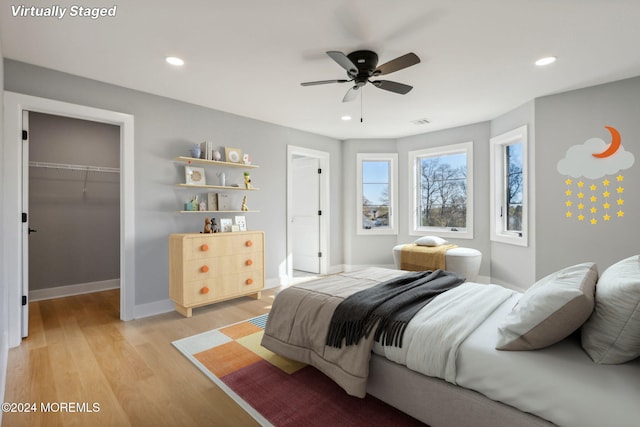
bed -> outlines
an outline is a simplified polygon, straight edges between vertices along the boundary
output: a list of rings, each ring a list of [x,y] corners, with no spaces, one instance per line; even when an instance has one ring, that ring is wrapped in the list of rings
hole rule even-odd
[[[405,331],[402,348],[375,342],[372,334],[357,345],[336,348],[326,345],[328,325],[337,306],[351,295],[402,276],[408,272],[375,267],[331,276],[285,289],[275,299],[265,331],[263,346],[283,356],[315,366],[351,394],[362,397],[367,392],[433,427],[452,426],[637,426],[640,418],[640,256],[634,256],[608,268],[599,278],[594,263],[572,266],[543,278],[522,294],[499,286],[467,282],[438,296],[416,314]]]

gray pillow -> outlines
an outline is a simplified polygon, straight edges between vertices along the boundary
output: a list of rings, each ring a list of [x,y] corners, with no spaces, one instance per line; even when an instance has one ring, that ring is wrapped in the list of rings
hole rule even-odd
[[[640,356],[640,255],[635,255],[619,262],[606,269],[597,283],[595,309],[591,317],[582,328],[582,346],[594,362],[601,364],[617,364],[627,362]]]
[[[593,263],[584,263],[562,269],[541,279],[525,291],[513,310],[508,314],[499,326],[499,338],[495,349],[502,350],[533,350],[543,348],[561,341],[579,328],[590,316],[594,307],[594,295],[596,283],[598,277],[597,266]]]

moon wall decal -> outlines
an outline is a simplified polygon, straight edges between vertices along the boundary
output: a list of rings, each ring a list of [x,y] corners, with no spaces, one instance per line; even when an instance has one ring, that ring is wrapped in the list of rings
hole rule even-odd
[[[609,126],[604,127],[609,130],[612,136],[612,141],[610,145],[605,150],[600,153],[596,153],[592,154],[593,157],[600,158],[605,158],[611,156],[617,152],[621,145],[621,137],[618,131],[614,128]]]

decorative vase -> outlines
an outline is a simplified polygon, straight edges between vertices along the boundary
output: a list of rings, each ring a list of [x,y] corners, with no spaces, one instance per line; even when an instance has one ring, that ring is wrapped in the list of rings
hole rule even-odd
[[[191,157],[196,158],[200,158],[201,154],[201,149],[199,145],[195,144],[194,144],[191,149]]]
[[[220,185],[224,187],[225,185],[226,187],[226,176],[224,172],[220,172],[222,173],[218,173],[218,175],[220,179]]]

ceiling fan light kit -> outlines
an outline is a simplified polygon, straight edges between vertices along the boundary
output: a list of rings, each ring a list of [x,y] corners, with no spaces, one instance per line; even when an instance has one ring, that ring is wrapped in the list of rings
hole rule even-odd
[[[375,52],[367,50],[358,50],[347,55],[338,51],[328,51],[327,54],[347,72],[347,79],[324,80],[320,81],[304,82],[300,84],[303,86],[308,86],[338,83],[353,83],[353,86],[348,90],[343,99],[343,103],[353,101],[356,97],[359,89],[369,83],[378,88],[403,95],[408,93],[413,87],[405,84],[387,80],[371,80],[371,78],[392,73],[417,64],[420,62],[419,57],[413,53],[409,53],[378,66],[378,56]]]

